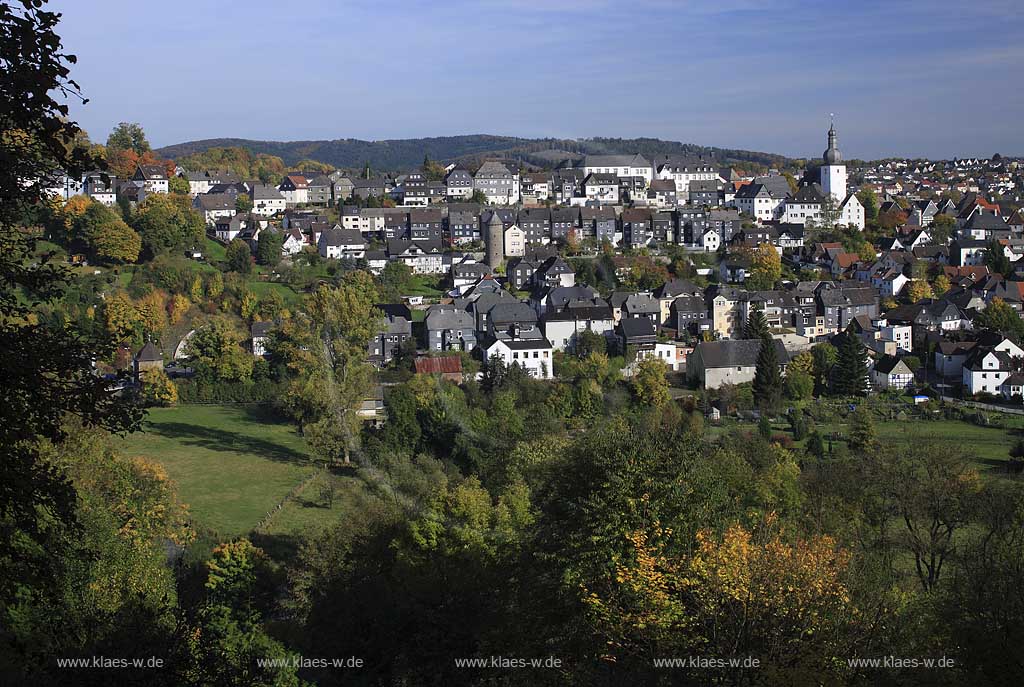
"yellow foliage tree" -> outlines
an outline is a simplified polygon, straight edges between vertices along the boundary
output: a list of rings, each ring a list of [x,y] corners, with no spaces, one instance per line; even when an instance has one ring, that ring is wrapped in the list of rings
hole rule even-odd
[[[103,313],[106,330],[118,341],[130,338],[134,335],[136,329],[140,323],[139,313],[131,299],[125,293],[119,293],[106,299],[103,305]]]
[[[648,651],[667,657],[678,652],[722,657],[751,656],[761,660],[761,671],[784,669],[788,684],[833,683],[838,664],[833,660],[840,650],[837,628],[855,621],[857,613],[843,578],[851,556],[827,536],[788,541],[776,526],[774,514],[768,514],[762,527],[754,532],[735,524],[719,536],[708,530],[698,531],[692,555],[667,554],[675,533],[656,524],[648,531],[635,531],[627,535],[630,553],[617,563],[609,589],[601,593],[584,588],[584,599],[600,631],[608,637],[609,646],[633,653]],[[766,679],[765,684],[778,684],[778,679]]]
[[[171,299],[168,306],[169,316],[171,324],[177,324],[183,319],[185,315],[191,307],[191,302],[188,297],[180,294],[175,294]]]
[[[224,292],[224,280],[221,272],[214,272],[207,281],[206,286],[206,294],[209,299],[216,299]],[[197,303],[202,299],[195,299]]]
[[[808,351],[802,351],[793,357],[790,362],[787,369],[789,371],[797,371],[812,376],[814,375],[814,362],[813,355]]]
[[[142,381],[143,395],[147,404],[165,407],[176,405],[179,399],[177,387],[162,370],[150,370],[143,374]]]
[[[632,380],[634,392],[641,403],[654,407],[660,407],[670,400],[668,382],[666,378],[667,367],[660,359],[653,357],[646,357],[637,364],[637,368]]]
[[[907,287],[907,296],[911,303],[915,303],[925,298],[931,298],[934,296],[931,285],[925,280],[912,280]]]
[[[759,289],[769,289],[774,287],[781,277],[781,257],[773,245],[769,243],[760,243],[752,253],[751,260],[751,279],[753,284],[752,288]]]
[[[190,295],[192,300],[198,303],[202,301],[203,295],[203,284],[201,276],[196,275],[190,287]]]
[[[243,319],[251,322],[255,317],[259,309],[259,300],[254,293],[250,291],[246,291],[243,295],[240,301],[240,314]]]
[[[76,195],[71,197],[57,213],[66,235],[70,238],[82,238],[72,236],[72,229],[85,213],[94,201],[89,197],[85,195]]]
[[[168,303],[167,293],[161,290],[154,290],[137,301],[136,308],[140,322],[145,333],[158,337],[160,333],[164,331],[168,325],[167,307]]]

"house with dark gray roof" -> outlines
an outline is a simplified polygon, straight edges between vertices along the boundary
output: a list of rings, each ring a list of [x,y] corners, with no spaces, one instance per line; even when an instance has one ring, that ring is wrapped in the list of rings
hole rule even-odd
[[[876,318],[879,313],[879,295],[876,289],[869,287],[859,287],[855,288],[832,288],[819,291],[818,296],[825,319],[826,328],[840,331],[845,330],[855,316],[865,315],[870,319]]]
[[[577,338],[585,330],[608,338],[612,336],[615,325],[610,306],[597,296],[590,299],[579,299],[571,301],[563,308],[547,312],[543,318],[543,326],[545,335],[555,350],[574,350]]]
[[[379,367],[386,365],[392,361],[399,353],[403,345],[412,338],[412,316],[408,306],[401,304],[379,304],[375,306],[383,316],[383,324],[376,334],[369,340],[367,352],[369,362]]]
[[[753,381],[757,359],[762,343],[761,339],[725,340],[698,343],[687,357],[687,373],[688,377],[699,382],[702,387],[708,389],[718,388],[724,384],[739,384]],[[781,370],[789,363],[789,355],[781,341],[777,339],[764,340],[774,346]]]
[[[430,351],[470,351],[476,346],[476,330],[474,317],[469,313],[453,305],[435,305],[428,308],[424,319],[425,347]]]

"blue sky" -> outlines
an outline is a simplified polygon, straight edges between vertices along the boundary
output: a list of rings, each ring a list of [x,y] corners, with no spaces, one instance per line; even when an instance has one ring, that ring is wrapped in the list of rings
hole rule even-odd
[[[335,0],[216,2],[200,1],[55,0],[49,8],[65,13],[59,29],[67,49],[80,58],[72,73],[91,102],[72,109],[79,123],[101,143],[117,121],[139,121],[155,146],[203,138],[232,137],[278,140],[352,138],[375,139],[483,133],[555,137],[641,136],[802,156],[821,155],[830,112],[834,112],[845,156],[867,158],[895,155],[939,157],[1024,154],[1021,125],[1024,120],[1024,23],[1017,0],[847,2],[724,0],[535,1],[345,2]]]

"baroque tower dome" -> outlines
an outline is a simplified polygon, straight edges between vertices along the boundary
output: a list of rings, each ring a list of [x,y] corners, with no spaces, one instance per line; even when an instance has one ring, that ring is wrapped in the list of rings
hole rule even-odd
[[[842,160],[842,156],[837,145],[837,137],[833,122],[828,132],[828,147],[823,155],[823,159],[826,165],[834,165],[839,164]]]

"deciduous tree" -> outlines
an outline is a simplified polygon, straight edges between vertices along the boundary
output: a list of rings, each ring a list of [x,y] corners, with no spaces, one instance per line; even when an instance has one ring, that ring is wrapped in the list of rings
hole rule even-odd
[[[226,264],[229,271],[236,272],[240,274],[249,274],[252,270],[253,259],[251,250],[249,246],[245,241],[236,238],[228,245],[226,253]]]
[[[655,357],[646,357],[638,363],[632,381],[633,390],[640,402],[651,407],[659,407],[670,401],[669,388],[666,376],[667,368],[663,361]]]

